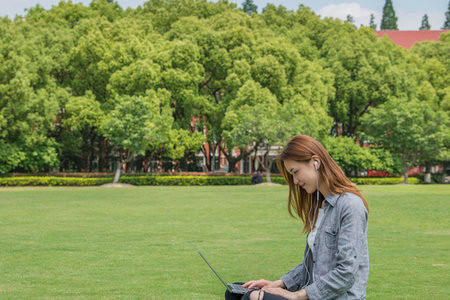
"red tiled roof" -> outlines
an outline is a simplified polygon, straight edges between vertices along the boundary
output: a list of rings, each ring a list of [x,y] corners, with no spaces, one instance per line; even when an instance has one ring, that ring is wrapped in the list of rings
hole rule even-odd
[[[450,30],[427,30],[409,31],[389,30],[384,31],[374,31],[380,39],[384,35],[386,35],[396,44],[405,48],[411,48],[415,43],[423,41],[438,41],[440,36],[443,32],[447,32]]]

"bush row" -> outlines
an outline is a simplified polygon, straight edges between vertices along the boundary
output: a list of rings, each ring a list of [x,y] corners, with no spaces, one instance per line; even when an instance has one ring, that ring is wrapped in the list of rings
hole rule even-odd
[[[386,178],[349,178],[352,182],[358,185],[386,185],[403,183],[404,179],[400,177],[399,178],[395,177],[390,177]],[[408,183],[411,184],[418,184],[419,182],[420,181],[416,178],[410,177],[408,179]]]
[[[68,177],[7,177],[5,178],[0,178],[0,186],[95,186],[100,185],[111,182],[113,178],[90,178]]]
[[[400,177],[401,178],[393,177],[387,177],[382,178],[349,178],[352,182],[358,185],[389,185],[403,183],[404,179]],[[282,177],[272,177],[272,182],[283,184],[286,184],[284,178]],[[413,177],[409,177],[408,179],[408,183],[411,184],[417,184],[421,182],[418,179]]]
[[[122,176],[119,182],[141,186],[142,185],[168,185],[191,186],[195,185],[199,186],[210,185],[251,185],[251,180],[250,176],[244,177],[240,176],[173,176]],[[271,179],[274,182],[280,182],[285,180],[281,177],[279,178],[275,177]],[[265,181],[265,177],[263,180]]]
[[[192,186],[221,185],[251,185],[251,177],[235,176],[146,176],[122,176],[119,182],[140,186],[146,185],[163,186]],[[113,182],[111,177],[91,178],[69,177],[8,177],[0,178],[0,186],[95,186]],[[373,185],[394,184],[402,183],[404,178],[349,178],[355,183],[359,185],[365,185],[369,184]],[[271,177],[272,182],[282,184],[286,184],[283,177]],[[420,179],[412,177],[407,181],[411,184],[418,184]],[[266,182],[265,176],[262,181]]]

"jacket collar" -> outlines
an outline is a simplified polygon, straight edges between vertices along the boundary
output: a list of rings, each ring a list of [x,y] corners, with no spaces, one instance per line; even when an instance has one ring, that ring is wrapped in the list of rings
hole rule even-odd
[[[331,194],[331,192],[325,197],[325,201],[329,203],[330,205],[334,207],[336,204],[336,202],[341,195],[342,194],[336,193],[336,195]]]

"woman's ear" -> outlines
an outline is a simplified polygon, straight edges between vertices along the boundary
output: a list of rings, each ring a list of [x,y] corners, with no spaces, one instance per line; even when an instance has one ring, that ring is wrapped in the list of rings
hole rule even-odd
[[[318,156],[317,155],[313,155],[315,156],[312,156],[312,158],[314,161],[313,163],[315,167],[315,170],[318,170],[320,167],[320,161]]]

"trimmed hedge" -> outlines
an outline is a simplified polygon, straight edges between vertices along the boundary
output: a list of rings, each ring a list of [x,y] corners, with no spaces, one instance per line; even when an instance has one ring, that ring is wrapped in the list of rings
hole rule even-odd
[[[140,186],[148,185],[159,186],[195,186],[218,185],[251,185],[251,180],[250,176],[159,176],[155,175],[145,176],[129,176],[125,175],[120,178],[119,182]],[[32,176],[26,177],[6,177],[0,178],[0,186],[96,186],[112,182],[112,177],[91,178],[69,177],[54,177],[46,176],[42,177]],[[350,178],[351,181],[359,185],[363,185],[398,184],[403,182],[403,178]],[[283,177],[276,176],[271,177],[272,183],[286,184]],[[411,184],[416,184],[420,182],[418,178],[411,177],[407,180]],[[266,178],[263,176],[263,182],[266,182]]]
[[[4,178],[0,178],[0,186],[96,186],[112,182],[112,178],[90,178],[68,177],[8,177]]]
[[[135,176],[122,176],[119,181],[121,183],[133,184],[138,186],[147,185],[168,186],[166,185],[185,186],[189,186],[220,185],[251,185],[251,179],[249,176],[245,177],[235,176],[225,176],[221,177],[215,176],[141,176],[143,177]]]
[[[404,179],[402,178],[390,177],[386,178],[348,178],[354,183],[360,185],[386,185],[403,183]],[[408,179],[408,183],[411,184],[418,184],[419,182],[420,181],[416,178],[410,177]]]

